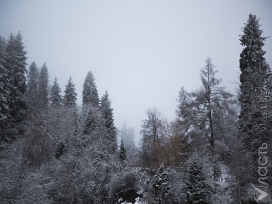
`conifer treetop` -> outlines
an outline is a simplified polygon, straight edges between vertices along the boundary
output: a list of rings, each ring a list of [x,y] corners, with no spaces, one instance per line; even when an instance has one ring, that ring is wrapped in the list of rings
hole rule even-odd
[[[98,107],[99,105],[99,98],[97,90],[95,83],[95,79],[91,71],[88,72],[83,85],[82,97],[82,101],[83,105],[91,105],[95,107]]]
[[[75,85],[73,83],[71,76],[70,77],[68,81],[67,80],[67,85],[65,85],[65,89],[64,94],[65,92],[64,99],[64,104],[65,106],[72,107],[76,106],[77,97],[77,93],[75,91]]]

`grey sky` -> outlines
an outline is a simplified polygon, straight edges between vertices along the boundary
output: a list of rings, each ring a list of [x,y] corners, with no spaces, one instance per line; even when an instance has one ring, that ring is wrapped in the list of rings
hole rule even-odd
[[[227,90],[234,92],[237,85],[232,82],[237,80],[239,72],[239,56],[242,49],[239,40],[241,29],[246,22],[250,13],[257,14],[264,31],[263,36],[272,36],[272,1],[268,0],[230,0],[220,1],[216,0],[192,1],[150,0],[146,1],[126,0],[73,1],[63,0],[50,0],[38,1],[34,0],[16,1],[8,1],[0,0],[0,34],[7,39],[10,33],[16,34],[20,30],[28,55],[28,65],[34,61],[40,68],[45,61],[50,73],[51,84],[56,75],[63,91],[67,80],[71,75],[75,84],[78,95],[78,104],[81,104],[81,94],[83,82],[88,71],[92,71],[96,79],[96,83],[100,97],[108,90],[114,111],[116,127],[121,128],[125,119],[128,126],[133,126],[137,136],[140,130],[141,120],[145,118],[145,110],[149,107],[156,107],[170,120],[174,119],[179,89],[183,86],[188,92],[200,87],[199,71],[205,64],[205,60],[209,55],[219,71],[217,76],[221,78]],[[272,63],[272,38],[268,38],[264,48],[267,52],[266,57],[267,62]]]

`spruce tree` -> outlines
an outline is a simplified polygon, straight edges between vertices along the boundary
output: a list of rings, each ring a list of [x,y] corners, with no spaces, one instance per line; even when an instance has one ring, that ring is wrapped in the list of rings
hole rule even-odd
[[[65,94],[63,98],[63,102],[66,107],[75,107],[76,105],[77,97],[77,93],[75,91],[75,86],[72,81],[72,80],[71,76],[68,81],[66,87],[65,85],[65,90],[64,92]]]
[[[90,134],[100,125],[101,121],[101,115],[99,111],[99,99],[97,89],[94,80],[95,80],[93,75],[91,71],[89,72],[88,72],[83,85],[82,98],[83,107],[82,116],[84,122],[83,133],[86,134]]]
[[[169,187],[170,187],[169,183],[169,179],[167,174],[166,173],[163,165],[160,165],[156,173],[153,177],[151,181],[152,189],[153,193],[155,197],[155,199],[159,201],[159,204],[166,203],[167,203],[167,198],[169,194]]]
[[[40,71],[39,80],[38,88],[38,92],[39,108],[42,109],[47,109],[48,107],[48,97],[49,93],[48,92],[49,80],[49,76],[47,67],[45,63],[44,63]]]
[[[208,204],[208,193],[205,176],[204,175],[202,170],[202,166],[200,162],[195,160],[191,163],[191,164],[189,168],[188,175],[188,179],[185,183],[185,190],[186,194],[185,201],[186,204]]]
[[[37,67],[35,62],[32,62],[29,68],[28,76],[27,89],[27,98],[29,107],[29,111],[30,110],[34,111],[33,110],[37,109],[38,101],[38,86],[39,74],[39,70]]]
[[[25,52],[20,31],[15,37],[11,34],[8,41],[6,49],[5,58],[6,67],[8,80],[7,83],[9,94],[9,102],[10,114],[14,123],[23,121],[24,117],[25,117],[27,108],[27,104],[26,99],[24,95],[27,87],[26,82],[26,78],[25,74],[27,73],[26,66],[26,50]]]
[[[264,43],[267,37],[262,37],[262,31],[260,28],[259,20],[255,15],[250,14],[246,24],[242,30],[243,32],[240,38],[240,44],[244,47],[240,55],[240,90],[239,101],[241,109],[240,108],[239,123],[239,138],[242,142],[240,148],[239,146],[240,155],[243,155],[243,160],[240,161],[240,166],[241,172],[239,172],[238,179],[240,196],[250,197],[246,195],[247,189],[247,183],[258,182],[258,150],[262,145],[264,143],[269,143],[271,131],[271,73],[270,68],[265,59],[264,56],[266,52],[263,49]]]
[[[112,152],[116,152],[117,148],[117,130],[114,124],[113,114],[113,110],[111,107],[111,101],[109,100],[109,96],[107,90],[106,92],[101,98],[100,110],[104,123],[107,133],[107,139],[111,148]]]
[[[83,116],[82,116],[84,120],[83,133],[89,135],[99,126],[98,121],[102,121],[100,119],[100,114],[98,110],[94,107],[91,106],[87,108],[85,107],[83,112]]]
[[[3,140],[4,140],[4,135],[5,137],[4,131],[8,126],[8,122],[10,118],[9,111],[9,106],[8,102],[9,94],[7,84],[8,79],[7,78],[7,71],[5,67],[5,48],[6,44],[5,39],[0,36],[0,130],[1,128],[0,137],[0,141]]]
[[[96,86],[94,81],[95,79],[91,71],[88,72],[83,85],[82,98],[83,107],[85,105],[91,105],[95,107],[98,107],[99,105],[99,98]]]
[[[53,107],[60,107],[62,104],[61,90],[57,81],[57,78],[55,78],[53,85],[51,88],[50,104]]]
[[[126,159],[126,150],[124,146],[123,139],[121,139],[121,143],[120,147],[119,156],[120,159],[123,163]]]

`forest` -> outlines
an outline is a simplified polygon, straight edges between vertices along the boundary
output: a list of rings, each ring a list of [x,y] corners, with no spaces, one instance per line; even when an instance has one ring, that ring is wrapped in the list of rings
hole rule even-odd
[[[93,73],[89,71],[83,80],[82,105],[77,105],[78,98],[72,76],[66,82],[64,93],[60,88],[57,78],[53,79],[53,84],[49,84],[49,75],[46,63],[39,67],[34,61],[27,67],[27,55],[21,33],[15,35],[11,34],[7,40],[0,36],[0,203],[26,203],[48,204],[53,203],[67,204],[127,204],[131,203],[148,204],[250,204],[262,202],[271,203],[269,189],[272,184],[271,180],[272,114],[272,73],[269,65],[265,60],[263,47],[267,37],[263,37],[259,19],[251,13],[242,29],[243,33],[240,37],[241,51],[239,64],[240,78],[238,93],[229,93],[221,84],[221,79],[216,76],[218,71],[211,58],[207,58],[200,73],[201,88],[188,93],[183,86],[177,94],[176,120],[169,122],[157,108],[147,108],[146,116],[142,122],[140,147],[134,144],[134,128],[124,125],[120,131],[115,127],[113,110],[111,106],[110,93],[106,92],[99,97]]]

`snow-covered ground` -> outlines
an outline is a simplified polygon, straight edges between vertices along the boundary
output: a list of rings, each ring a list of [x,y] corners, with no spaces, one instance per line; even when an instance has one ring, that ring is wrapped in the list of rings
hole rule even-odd
[[[136,201],[135,204],[147,204],[147,202],[139,201],[140,200],[139,196],[137,199],[136,197]],[[124,201],[126,202],[122,202],[121,204],[133,204],[129,202]],[[122,198],[118,200],[121,202],[122,200]]]

